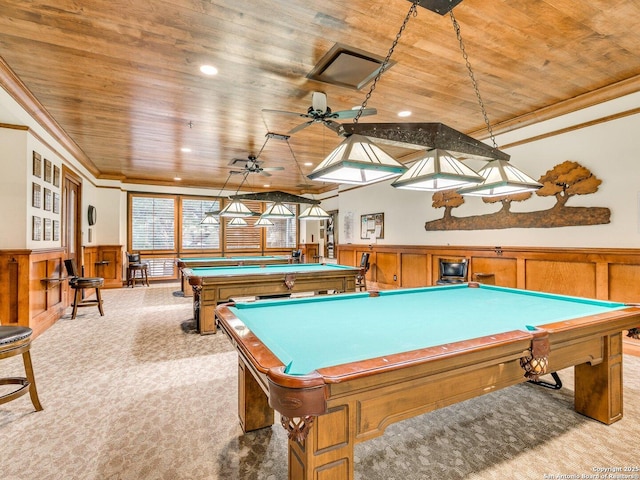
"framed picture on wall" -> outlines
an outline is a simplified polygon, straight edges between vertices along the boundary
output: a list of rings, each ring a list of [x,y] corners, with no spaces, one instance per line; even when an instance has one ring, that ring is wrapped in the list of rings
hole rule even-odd
[[[60,181],[61,171],[59,167],[55,165],[53,167],[53,185],[57,187],[60,187]]]
[[[34,151],[33,154],[33,175],[39,178],[42,176],[42,160],[41,155]]]
[[[373,214],[361,215],[361,239],[374,239],[384,238],[384,213],[377,213]]]
[[[32,219],[32,240],[36,241],[40,241],[41,240],[42,230],[42,221],[41,217],[37,216],[33,216]]]
[[[53,203],[52,207],[53,209],[53,213],[59,214],[60,212],[60,194],[55,192],[53,194]]]
[[[50,183],[52,182],[52,164],[50,160],[45,159],[44,162],[44,181]]]
[[[59,241],[60,239],[60,221],[56,220],[53,220],[52,224],[53,232],[53,238],[51,238],[55,241]]]
[[[41,208],[42,201],[42,197],[41,188],[40,184],[33,182],[32,185],[32,206],[35,208]]]
[[[43,239],[46,241],[50,241],[52,238],[52,219],[48,218],[44,218],[43,224],[44,228],[44,230]]]
[[[47,211],[51,211],[52,209],[52,191],[48,188],[44,188],[44,210]]]

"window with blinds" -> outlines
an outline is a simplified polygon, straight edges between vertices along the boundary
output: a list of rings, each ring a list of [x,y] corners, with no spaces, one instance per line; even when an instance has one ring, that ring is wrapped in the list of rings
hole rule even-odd
[[[206,212],[219,210],[224,205],[220,199],[213,197],[195,197],[176,195],[156,195],[140,193],[129,193],[129,206],[130,244],[127,250],[137,252],[154,251],[157,258],[152,268],[160,275],[165,275],[172,266],[167,263],[160,256],[167,253],[178,254],[183,251],[191,252],[220,250],[225,253],[242,252],[260,253],[267,249],[294,249],[297,245],[297,221],[295,217],[283,219],[271,219],[273,226],[265,227],[253,227],[259,216],[245,218],[249,226],[242,227],[228,226],[230,218],[219,218],[224,226],[216,225],[201,225],[200,223]],[[265,203],[257,201],[243,201],[248,208],[257,213],[264,211]],[[297,214],[297,204],[286,204],[287,208]]]
[[[181,250],[203,250],[220,249],[220,234],[221,230],[220,225],[204,224],[200,223],[204,217],[206,212],[216,211],[220,209],[220,202],[216,200],[186,199],[182,199],[181,204],[181,223],[182,227],[181,242]]]
[[[266,234],[266,248],[297,248],[297,221],[295,217],[292,218],[274,219],[270,219],[274,225],[265,228]],[[284,204],[287,208],[297,215],[297,204]]]
[[[166,250],[175,251],[176,247],[176,198],[170,197],[131,196],[131,251]]]
[[[246,217],[243,219],[247,222],[247,226],[230,226],[229,223],[233,218],[224,218],[225,226],[225,250],[229,251],[236,250],[261,250],[261,232],[262,228],[253,226],[260,217],[256,216],[254,217]],[[257,213],[261,212],[262,206],[261,202],[255,201],[243,201],[242,203],[248,207],[252,211]]]

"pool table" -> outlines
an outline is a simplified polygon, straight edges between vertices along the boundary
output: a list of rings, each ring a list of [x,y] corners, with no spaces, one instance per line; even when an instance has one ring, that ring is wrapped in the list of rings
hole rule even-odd
[[[344,265],[311,263],[313,264],[298,264],[222,267],[184,269],[184,273],[187,277],[194,293],[194,317],[200,334],[216,333],[215,308],[219,303],[229,301],[232,297],[288,295],[301,292],[325,292],[330,290],[338,292],[354,292],[356,288],[356,278],[359,273],[359,268]]]
[[[258,265],[285,264],[292,263],[292,257],[284,255],[274,255],[272,256],[241,256],[219,257],[194,257],[176,258],[176,264],[180,270],[181,286],[181,290],[185,296],[192,296],[193,294],[188,282],[188,278],[183,274],[183,269],[187,268],[208,267],[234,266],[247,265]]]
[[[640,326],[640,308],[619,303],[571,297],[473,283],[444,286],[292,299],[285,302],[274,300],[219,305],[216,311],[219,325],[239,352],[239,418],[244,432],[273,425],[275,408],[289,437],[289,479],[354,479],[354,445],[382,434],[389,424],[575,365],[575,411],[608,424],[622,419],[622,331]]]

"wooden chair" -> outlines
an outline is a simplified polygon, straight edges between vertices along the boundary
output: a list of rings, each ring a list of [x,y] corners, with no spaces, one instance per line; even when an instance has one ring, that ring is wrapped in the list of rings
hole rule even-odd
[[[439,278],[435,284],[442,285],[462,283],[467,282],[468,263],[468,259],[447,259],[441,258],[439,261]]]
[[[30,354],[31,337],[32,331],[30,328],[17,326],[0,326],[0,359],[22,354],[25,372],[26,377],[12,377],[0,378],[0,385],[21,385],[18,389],[6,394],[0,396],[0,404],[6,403],[22,396],[28,392],[30,394],[31,400],[36,411],[43,410],[38,397]]]
[[[138,277],[138,272],[140,272],[140,280],[143,285],[149,286],[148,275],[148,271],[149,263],[141,260],[140,254],[131,254],[127,253],[127,286],[135,287],[135,284]]]
[[[360,264],[359,266],[360,270],[356,277],[356,289],[362,291],[367,291],[366,280],[366,275],[370,267],[369,261],[370,253],[366,253],[362,253]]]
[[[78,271],[77,266],[74,259],[68,259],[64,261],[69,279],[69,285],[74,291],[73,309],[72,314],[72,319],[76,318],[78,308],[89,306],[97,306],[101,316],[104,316],[103,303],[101,296],[100,289],[104,284],[104,279],[100,277],[80,277]],[[95,288],[96,300],[84,300],[84,290],[88,288]]]

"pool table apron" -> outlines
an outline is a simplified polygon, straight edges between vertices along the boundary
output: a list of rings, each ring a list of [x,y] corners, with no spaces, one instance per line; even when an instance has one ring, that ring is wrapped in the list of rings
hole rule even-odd
[[[231,332],[221,323],[223,329],[239,352],[239,418],[245,432],[273,425],[275,408],[281,415],[281,422],[289,436],[289,479],[315,478],[320,471],[331,478],[353,480],[353,450],[355,444],[381,435],[389,424],[526,381],[521,359],[531,357],[532,341],[530,332],[510,333],[499,342],[463,351],[451,351],[434,356],[416,364],[351,378],[332,377],[331,368],[319,370],[323,379],[315,384],[311,378],[309,388],[288,388],[281,369],[261,370]],[[623,413],[622,380],[622,332],[640,324],[637,313],[616,320],[570,328],[557,323],[558,329],[548,329],[549,373],[575,365],[575,411],[606,424],[621,420]]]

